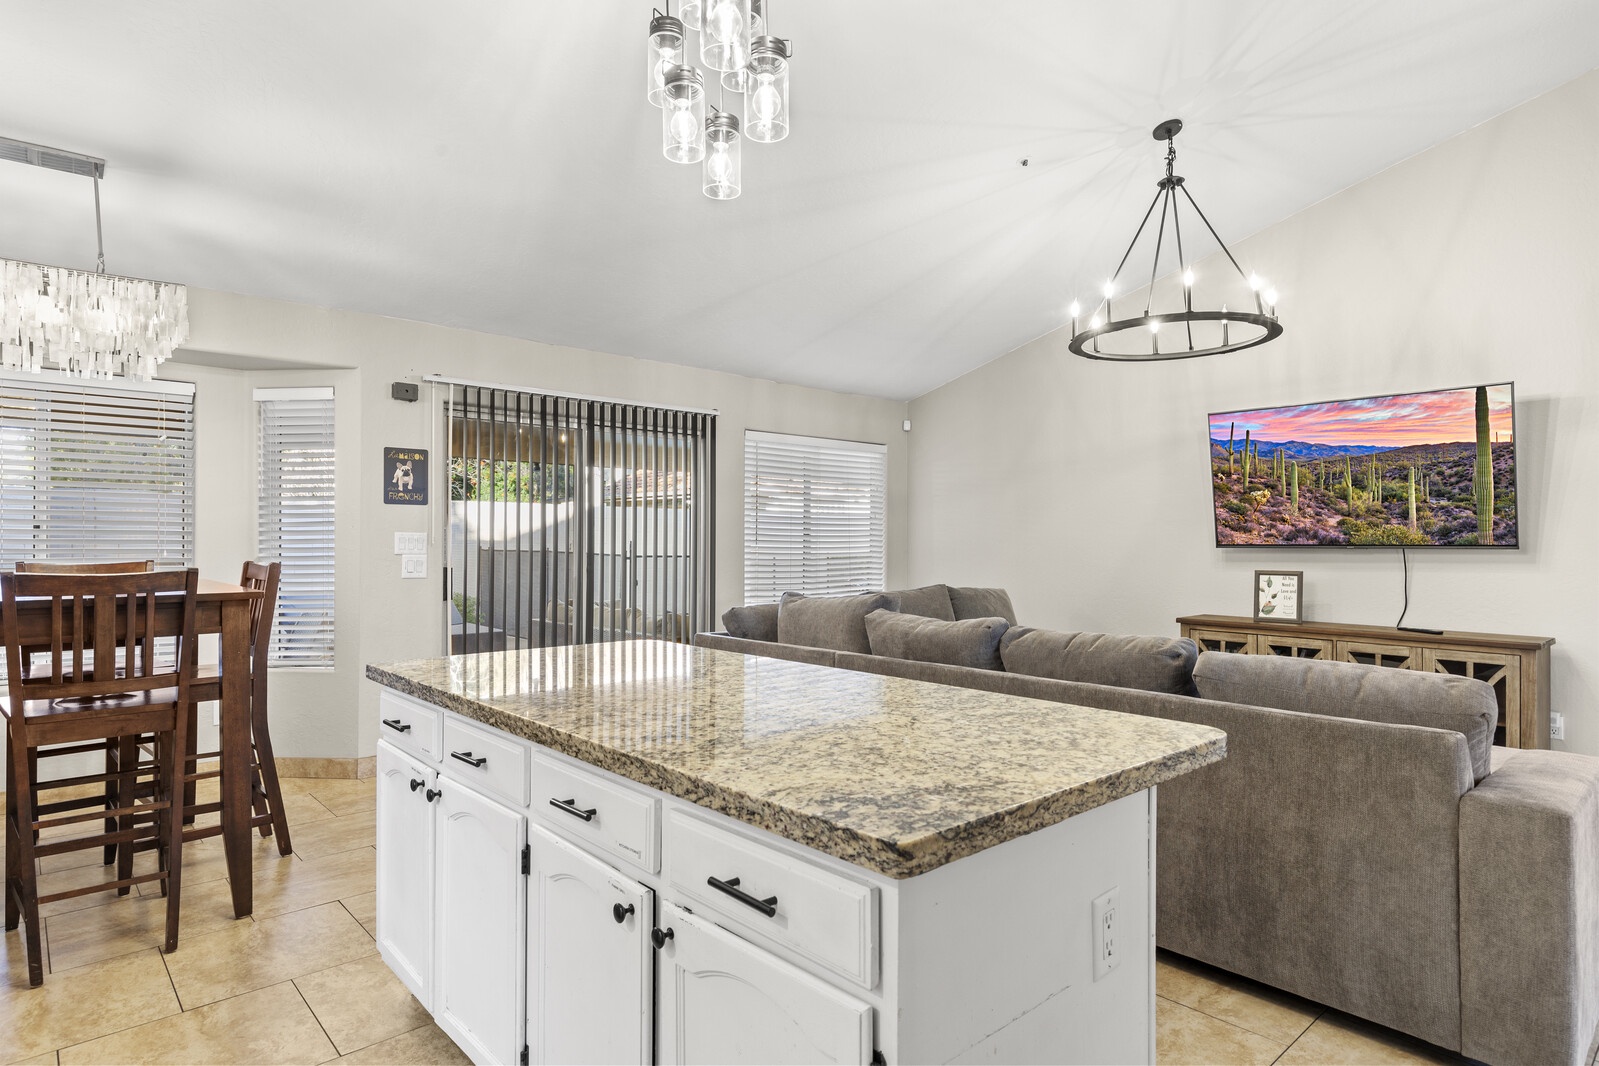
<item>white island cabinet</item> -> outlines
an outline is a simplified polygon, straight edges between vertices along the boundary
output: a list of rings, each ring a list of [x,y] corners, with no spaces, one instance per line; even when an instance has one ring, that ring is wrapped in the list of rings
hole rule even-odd
[[[373,666],[383,724],[378,753],[378,942],[383,958],[475,1063],[1148,1062],[1154,1057],[1153,862],[1154,784],[1223,757],[1224,735],[1210,728],[646,640]]]

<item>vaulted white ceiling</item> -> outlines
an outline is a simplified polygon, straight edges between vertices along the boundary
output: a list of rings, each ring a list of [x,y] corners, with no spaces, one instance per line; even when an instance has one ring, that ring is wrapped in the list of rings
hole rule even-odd
[[[1599,65],[1599,5],[1590,0],[1151,0],[1135,3],[1052,0],[768,0],[772,32],[793,39],[793,134],[779,145],[745,145],[743,197],[716,203],[701,195],[699,170],[662,159],[658,111],[644,102],[643,47],[651,0],[229,0],[78,0],[70,4],[7,0],[0,7],[7,54],[0,134],[101,156],[108,270],[893,398],[912,398],[1061,325],[1071,296],[1093,292],[1127,242],[1161,175],[1163,149],[1148,133],[1163,118],[1182,117],[1178,170],[1230,243]],[[0,162],[0,255],[89,268],[94,260],[92,197],[86,179]]]

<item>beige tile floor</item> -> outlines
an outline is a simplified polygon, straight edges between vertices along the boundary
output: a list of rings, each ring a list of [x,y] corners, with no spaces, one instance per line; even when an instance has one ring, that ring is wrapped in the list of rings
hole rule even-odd
[[[220,842],[214,837],[186,849],[181,949],[168,956],[159,951],[165,907],[154,884],[142,895],[94,894],[47,907],[44,930],[49,969],[44,987],[28,989],[23,944],[17,931],[5,935],[0,952],[8,979],[0,984],[0,1064],[13,1063],[464,1063],[469,1061],[437,1027],[376,955],[374,917],[374,783],[370,780],[288,779],[283,783],[295,854],[279,857],[275,842],[256,838],[255,913],[234,921]],[[1157,1049],[1163,1064],[1458,1063],[1465,1061],[1440,1049],[1180,957],[1161,953],[1157,963]],[[109,878],[93,852],[47,859],[41,874],[46,892]]]

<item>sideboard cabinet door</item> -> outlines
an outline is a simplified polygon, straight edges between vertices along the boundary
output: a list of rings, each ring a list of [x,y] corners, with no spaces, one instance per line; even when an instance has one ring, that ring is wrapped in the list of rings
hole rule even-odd
[[[769,953],[665,901],[656,925],[672,934],[659,951],[659,1001],[657,1058],[661,1064],[790,1063],[869,1063],[872,1053],[872,1007],[816,979]]]
[[[523,1048],[524,991],[525,885],[521,862],[527,822],[520,813],[482,796],[445,774],[440,774],[437,804],[436,981],[434,1011],[436,1021],[476,1063],[517,1063]]]
[[[377,745],[377,881],[376,908],[377,940],[380,954],[425,1009],[432,1010],[434,914],[434,805],[429,798],[436,787],[436,771],[382,740]]]

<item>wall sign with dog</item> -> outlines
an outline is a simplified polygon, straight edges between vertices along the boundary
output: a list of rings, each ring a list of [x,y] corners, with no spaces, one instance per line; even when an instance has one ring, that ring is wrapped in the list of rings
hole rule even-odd
[[[401,504],[424,505],[428,502],[428,450],[386,447],[384,451],[384,503],[389,504]]]

